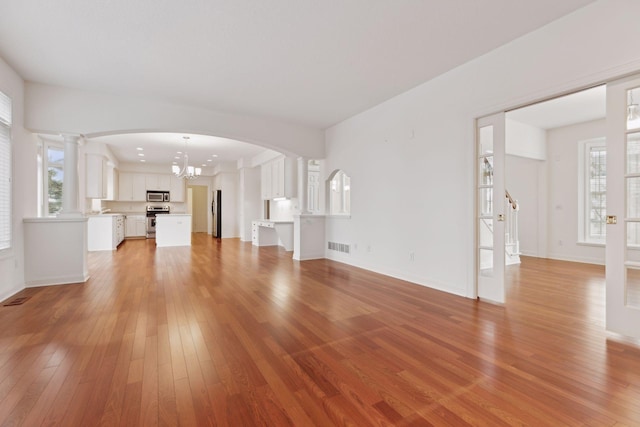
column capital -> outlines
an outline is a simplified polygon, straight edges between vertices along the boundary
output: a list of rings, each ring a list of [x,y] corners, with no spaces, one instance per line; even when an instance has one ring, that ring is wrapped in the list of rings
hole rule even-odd
[[[82,135],[78,134],[61,134],[65,143],[73,143],[79,145]]]

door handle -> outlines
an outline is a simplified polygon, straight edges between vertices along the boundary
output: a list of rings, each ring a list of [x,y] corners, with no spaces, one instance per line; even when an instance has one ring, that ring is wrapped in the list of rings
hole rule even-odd
[[[504,222],[505,220],[505,215],[503,214],[498,214],[497,219],[498,222]]]
[[[617,224],[617,216],[615,215],[607,215],[606,220],[606,224],[608,224],[612,225]]]

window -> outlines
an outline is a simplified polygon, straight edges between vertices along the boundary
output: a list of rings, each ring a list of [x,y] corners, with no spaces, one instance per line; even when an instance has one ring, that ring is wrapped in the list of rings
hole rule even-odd
[[[335,170],[330,176],[328,181],[329,205],[329,211],[330,215],[350,215],[350,177],[341,170]]]
[[[0,92],[0,250],[5,250],[11,248],[11,219],[12,207],[11,203],[12,199],[11,186],[12,167],[11,142],[12,104],[10,98]]]
[[[606,142],[604,138],[591,140],[580,143],[580,154],[582,174],[581,181],[582,185],[579,193],[584,202],[580,204],[584,209],[580,212],[582,216],[579,220],[580,228],[580,233],[579,237],[582,242],[589,243],[605,243],[606,233]]]
[[[64,177],[64,151],[63,146],[59,143],[47,140],[44,140],[38,158],[38,163],[41,168],[38,193],[41,201],[41,206],[40,213],[44,216],[54,216],[60,212],[62,207],[62,188]]]

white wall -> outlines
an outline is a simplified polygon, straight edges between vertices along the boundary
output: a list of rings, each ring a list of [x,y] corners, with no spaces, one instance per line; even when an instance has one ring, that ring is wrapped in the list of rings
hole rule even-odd
[[[242,241],[252,241],[252,230],[251,221],[261,219],[262,200],[261,199],[261,175],[260,166],[254,167],[243,167],[239,169],[239,215],[240,237]]]
[[[518,201],[520,208],[518,215],[520,248],[520,252],[524,255],[539,257],[547,257],[547,195],[546,131],[535,126],[510,119],[508,112],[506,116],[505,175],[505,182],[506,188],[514,199]]]
[[[541,257],[547,256],[547,173],[547,162],[524,157],[508,155],[505,158],[505,184],[512,197],[519,202],[520,209],[518,213],[520,249],[522,255]]]
[[[619,41],[640,39],[640,28],[635,21],[640,12],[640,2],[628,0],[611,0],[597,2],[356,116],[327,130],[327,170],[342,169],[352,178],[351,219],[327,219],[326,233],[328,240],[354,244],[352,254],[346,257],[327,250],[328,257],[461,295],[473,296],[475,280],[474,259],[474,121],[477,117],[523,105],[558,93],[581,88],[640,69],[640,53]]]
[[[506,154],[518,156],[533,159],[542,160],[546,160],[546,135],[545,130],[528,124],[509,119],[508,113],[505,121],[506,131],[505,150]]]
[[[606,137],[606,120],[602,119],[565,127],[558,128],[547,131],[547,141],[549,177],[548,248],[548,258],[600,264],[604,264],[605,258],[604,247],[578,245],[578,180],[580,179],[578,171],[578,142],[600,137]]]
[[[12,170],[12,248],[0,254],[0,300],[4,300],[24,288],[25,282],[24,270],[25,260],[24,245],[24,235],[23,218],[37,216],[37,194],[36,137],[24,129],[24,83],[20,76],[0,58],[0,91],[12,98],[12,155],[13,159]]]
[[[34,83],[27,83],[25,96],[28,107],[25,126],[33,131],[45,133],[74,133],[92,137],[106,134],[147,131],[164,131],[203,134],[230,138],[293,154],[315,158],[324,158],[323,132],[308,127],[261,118],[231,114],[198,108],[193,108],[146,99],[120,95],[93,92]]]
[[[222,223],[222,238],[233,238],[240,237],[238,220],[239,220],[238,198],[239,188],[239,176],[237,171],[232,172],[221,172],[214,176],[214,190],[222,190],[222,213],[221,217]]]

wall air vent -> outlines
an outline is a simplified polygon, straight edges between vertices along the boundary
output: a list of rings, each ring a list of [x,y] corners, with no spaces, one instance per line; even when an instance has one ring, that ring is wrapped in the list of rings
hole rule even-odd
[[[333,242],[328,242],[328,248],[329,250],[333,250],[344,253],[349,254],[350,252],[350,245],[348,244]]]

